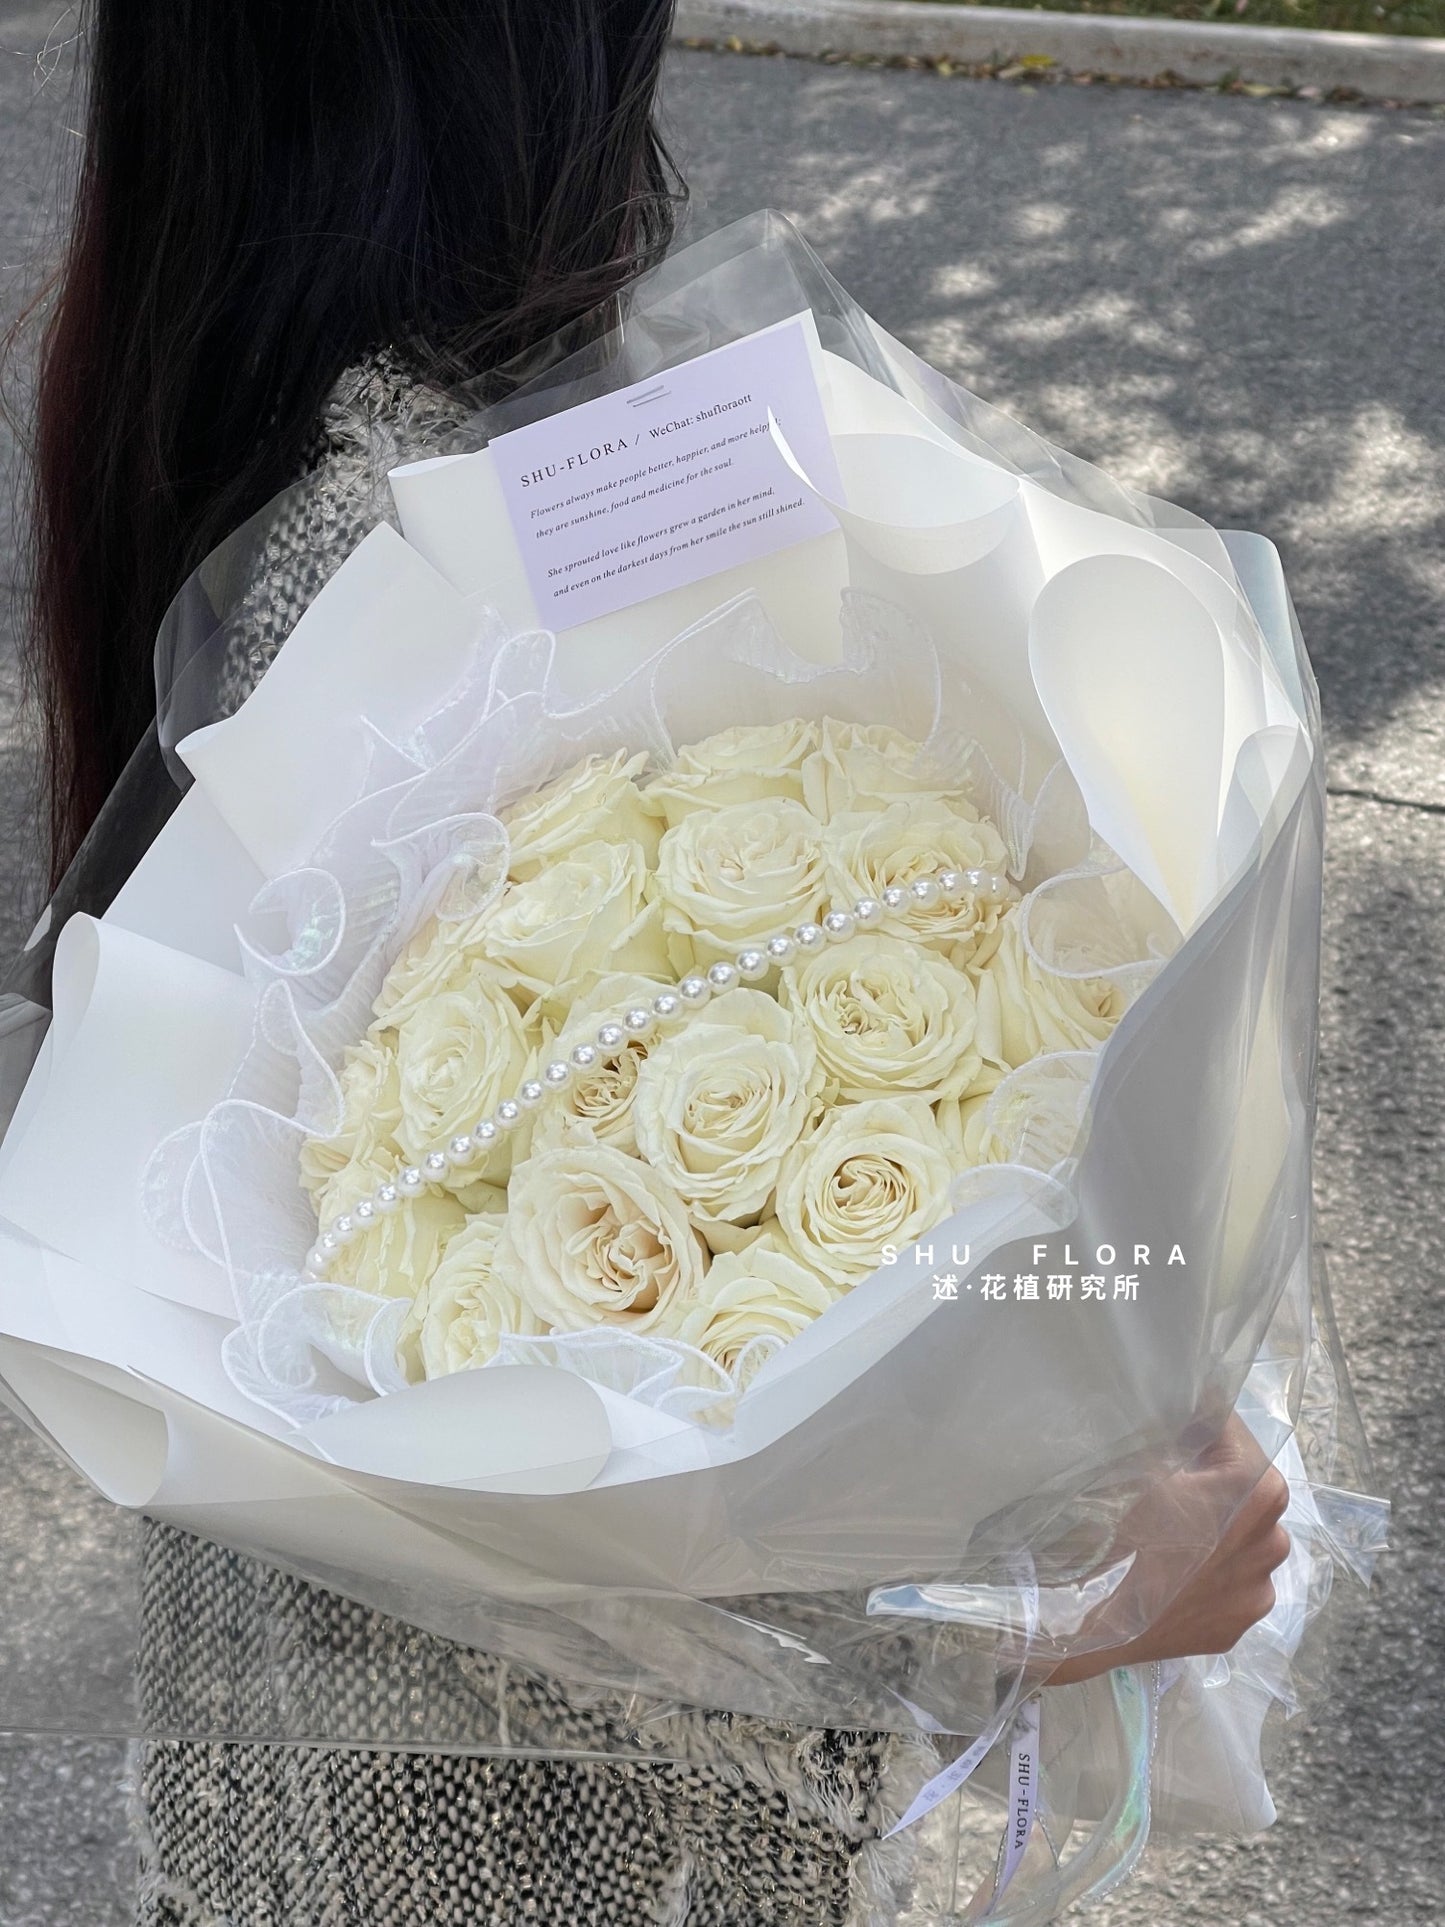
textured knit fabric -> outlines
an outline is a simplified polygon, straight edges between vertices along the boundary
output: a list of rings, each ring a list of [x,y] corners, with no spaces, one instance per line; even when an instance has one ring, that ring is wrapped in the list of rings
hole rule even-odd
[[[228,1550],[153,1523],[145,1531],[142,1687],[149,1723],[160,1732],[214,1721],[239,1731],[301,1725],[311,1707],[343,1744],[322,1747],[151,1741],[140,1752],[138,1799],[145,1926],[461,1927],[461,1923],[687,1923],[692,1927],[810,1927],[886,1918],[887,1867],[875,1839],[897,1800],[880,1805],[895,1743],[856,1733],[792,1731],[718,1714],[680,1713],[656,1721],[643,1744],[704,1759],[638,1759],[639,1735],[624,1736],[633,1758],[609,1761],[565,1756],[613,1747],[625,1730],[617,1708],[576,1706],[560,1684],[448,1645]],[[463,1744],[476,1725],[469,1699],[513,1742],[547,1749],[544,1758],[406,1753],[344,1746],[381,1726],[404,1731],[415,1705],[431,1708],[424,1730],[438,1743]]]
[[[881,1847],[879,1837],[931,1763],[917,1744],[865,1733],[795,1731],[713,1712],[684,1711],[629,1729],[625,1709],[429,1637],[248,1558],[154,1523],[144,1527],[142,1694],[151,1734],[324,1732],[351,1747],[151,1739],[138,1754],[136,1807],[142,1877],[141,1927],[598,1927],[849,1927],[892,1919],[891,1891],[906,1872],[906,1843]],[[312,472],[266,524],[219,652],[216,708],[229,713],[250,691],[305,608],[368,529],[387,514],[386,469],[457,444],[464,413],[384,357],[347,376],[324,415]],[[420,1706],[430,1710],[417,1732],[430,1745],[531,1747],[540,1757],[379,1751],[356,1743],[405,1735]],[[616,1753],[621,1742],[634,1758],[565,1757]]]

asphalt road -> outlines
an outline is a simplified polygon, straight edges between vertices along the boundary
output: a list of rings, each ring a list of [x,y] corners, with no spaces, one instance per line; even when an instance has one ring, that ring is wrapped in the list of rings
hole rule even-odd
[[[1323,691],[1332,774],[1318,1191],[1341,1323],[1382,1489],[1395,1500],[1394,1546],[1323,1717],[1289,1739],[1273,1781],[1282,1819],[1263,1837],[1152,1863],[1093,1916],[1104,1927],[1322,1927],[1345,1918],[1401,1927],[1445,1918],[1445,1564],[1437,1539],[1445,1494],[1445,1304],[1441,1291],[1437,1168],[1445,1070],[1445,687],[1445,310],[1438,287],[1445,229],[1445,122],[1418,114],[1099,87],[1026,87],[723,55],[676,56],[666,88],[670,125],[708,226],[769,203],[796,217],[844,284],[887,326],[937,364],[1071,448],[1223,525],[1260,528],[1280,542]],[[0,1927],[127,1921],[123,1752],[104,1743],[51,1742],[0,1749]],[[53,203],[46,166],[68,141],[60,86],[34,91],[43,17],[0,7],[0,227],[7,315],[38,259],[34,231]],[[78,1560],[118,1556],[103,1520],[24,1440],[7,1436],[6,1506],[14,1548],[32,1516]],[[26,751],[10,732],[0,736],[8,847],[23,858]],[[21,885],[5,885],[0,924],[13,934],[27,915]]]

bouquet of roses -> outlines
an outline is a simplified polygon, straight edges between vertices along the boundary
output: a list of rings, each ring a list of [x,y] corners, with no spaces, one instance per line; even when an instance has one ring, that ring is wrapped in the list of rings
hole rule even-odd
[[[699,1354],[690,1378],[722,1397],[882,1262],[941,1223],[958,1173],[1008,1152],[988,1102],[1008,1074],[1046,1052],[1090,1051],[1109,1034],[1125,1000],[1109,978],[1048,981],[1032,967],[1000,833],[899,731],[826,719],[729,729],[682,749],[667,772],[648,774],[644,755],[590,755],[528,799],[499,810],[508,848],[490,903],[448,922],[432,915],[387,969],[366,1036],[346,1048],[337,1082],[340,1128],[302,1144],[301,1175],[320,1222],[308,1269],[409,1307],[398,1339],[408,1377],[431,1377],[519,1353],[508,1340],[610,1329],[675,1340]]]
[[[477,419],[476,447],[394,472],[395,528],[373,529],[311,603],[253,695],[232,715],[212,699],[211,656],[242,624],[218,606],[169,693],[167,728],[192,786],[109,911],[58,927],[49,1023],[0,1156],[0,1370],[11,1397],[110,1496],[300,1572],[421,1627],[602,1691],[920,1736],[916,1818],[958,1783],[1063,1647],[1118,1645],[1148,1624],[1229,1523],[1213,1513],[1121,1553],[1119,1521],[1236,1408],[1292,1474],[1295,1551],[1279,1604],[1204,1697],[1201,1673],[1066,1690],[1046,1753],[1052,1836],[1092,1814],[1106,1847],[1038,1875],[1039,1919],[1138,1846],[1152,1766],[1156,1813],[1181,1826],[1260,1822],[1259,1730],[1336,1562],[1366,1572],[1379,1511],[1342,1490],[1313,1314],[1309,1174],[1322,793],[1314,694],[1273,551],[1124,490],[994,414],[881,334],[778,221],[764,217],[671,260],[636,293],[626,321]],[[932,1780],[952,1733],[979,1737],[961,1767]]]

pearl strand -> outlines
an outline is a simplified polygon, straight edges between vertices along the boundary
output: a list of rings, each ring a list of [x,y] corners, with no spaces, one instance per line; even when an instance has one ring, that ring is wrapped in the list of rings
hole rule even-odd
[[[881,927],[889,918],[960,902],[968,894],[1001,902],[1010,890],[1006,877],[983,869],[943,869],[903,885],[890,885],[879,898],[863,897],[847,908],[833,907],[817,922],[807,922],[739,951],[734,961],[719,961],[600,1024],[593,1042],[578,1043],[567,1056],[554,1059],[472,1129],[431,1150],[336,1219],[308,1252],[304,1267],[307,1278],[321,1281],[338,1252],[404,1203],[480,1159],[552,1095],[565,1092],[578,1077],[620,1056],[629,1044],[671,1028],[741,983],[758,982],[771,970]]]

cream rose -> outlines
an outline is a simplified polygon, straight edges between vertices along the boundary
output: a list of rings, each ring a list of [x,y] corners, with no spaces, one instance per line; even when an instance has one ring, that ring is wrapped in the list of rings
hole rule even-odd
[[[396,1135],[401,1119],[400,1080],[394,1049],[369,1037],[347,1048],[338,1077],[340,1089],[340,1125],[333,1136],[308,1138],[302,1145],[299,1161],[302,1185],[315,1203],[329,1182],[357,1157],[368,1162],[389,1157],[400,1161]]]
[[[854,1283],[879,1268],[885,1244],[908,1244],[947,1215],[949,1189],[954,1173],[948,1146],[928,1104],[921,1098],[872,1099],[828,1111],[815,1131],[796,1146],[784,1161],[777,1188],[777,1214],[782,1231],[802,1261],[839,1286]]]
[[[426,920],[408,940],[389,969],[373,1006],[372,1038],[385,1041],[388,1033],[395,1030],[410,1012],[437,994],[466,987],[480,958],[479,937],[484,911],[476,916],[460,920],[444,921],[434,916]]]
[[[945,1100],[935,1105],[935,1118],[947,1144],[956,1170],[1000,1160],[1006,1155],[988,1130],[985,1115],[991,1092],[958,1099]]]
[[[704,1274],[705,1252],[675,1191],[643,1162],[600,1143],[541,1152],[518,1167],[510,1181],[508,1218],[496,1258],[497,1275],[517,1291],[548,1330],[580,1330],[603,1325],[644,1332],[670,1332],[696,1296]]]
[[[504,1226],[503,1216],[474,1216],[449,1239],[438,1265],[418,1295],[399,1341],[403,1358],[410,1364],[414,1359],[424,1377],[431,1378],[487,1364],[495,1355],[503,1335],[539,1335],[543,1327],[516,1290],[496,1276],[495,1257]]]
[[[916,1094],[932,1100],[960,1096],[977,1082],[983,1067],[975,1042],[975,993],[968,977],[915,937],[868,934],[814,954],[784,972],[781,989],[784,1002],[804,1019],[816,1040],[829,1085],[829,1094],[852,1100],[891,1094]]]
[[[744,1386],[769,1355],[805,1330],[839,1296],[772,1232],[766,1232],[744,1250],[716,1256],[702,1285],[698,1303],[688,1311],[679,1328],[677,1336],[705,1353]]]
[[[995,951],[977,978],[980,1024],[994,1038],[1003,1061],[1016,1068],[1041,1053],[1092,1049],[1106,1040],[1131,1001],[1123,985],[1107,977],[1069,977],[1044,968],[1029,955],[1017,909],[1003,918]]]
[[[1075,1150],[1091,1084],[1089,1057],[1072,1053],[1032,1062],[1006,1078],[991,1094],[937,1106],[939,1125],[963,1166],[1010,1161],[1048,1172]]]
[[[804,801],[804,770],[820,743],[819,726],[811,721],[792,720],[775,725],[737,725],[680,750],[670,768],[645,786],[646,801],[661,811],[670,829],[693,811],[766,801]]]
[[[688,814],[662,838],[655,884],[674,967],[680,971],[733,956],[741,947],[763,941],[782,930],[817,918],[829,906],[828,881],[822,826],[799,803],[787,801],[744,803]]]
[[[686,1203],[695,1226],[710,1243],[714,1226],[747,1224],[765,1214],[784,1157],[811,1121],[822,1082],[817,1046],[806,1024],[763,992],[740,988],[723,994],[675,1035],[655,1046],[639,1069],[634,1112],[638,1151]]]
[[[637,1152],[633,1113],[639,1068],[659,1036],[655,1030],[650,1038],[629,1037],[619,1053],[599,1057],[591,1069],[575,1072],[565,1092],[550,1096],[536,1116],[531,1144],[534,1152],[569,1144],[604,1142],[630,1154]],[[566,1058],[576,1044],[592,1041],[600,1025],[635,1007],[648,1005],[666,985],[664,980],[612,972],[598,980],[572,1006],[555,1041],[550,1030],[544,1035],[542,1059]]]
[[[821,726],[819,746],[803,771],[803,799],[813,814],[826,823],[840,814],[873,811],[904,797],[941,799],[948,788],[917,742],[888,725],[851,723],[829,718]],[[965,805],[959,813],[971,814]]]
[[[414,1199],[405,1199],[391,1214],[379,1215],[362,1235],[345,1244],[332,1261],[329,1274],[334,1281],[387,1297],[413,1297],[426,1285],[450,1239],[467,1223],[462,1203],[445,1191],[429,1190]],[[395,1173],[395,1165],[355,1162],[327,1190],[320,1213],[321,1229],[328,1229],[337,1217]]]
[[[577,847],[533,878],[510,885],[482,921],[481,950],[500,975],[526,1001],[536,1000],[549,1012],[566,1010],[576,985],[588,975],[611,970],[665,976],[669,970],[657,907],[647,902],[648,866],[644,848],[633,840],[612,844],[596,841]]]
[[[531,1040],[517,1008],[492,971],[478,965],[464,986],[443,991],[409,1011],[396,1034],[401,1116],[396,1138],[407,1157],[415,1161],[458,1134],[466,1134],[525,1078],[532,1056]],[[490,1164],[466,1169],[462,1182],[494,1174]]]
[[[635,843],[641,847],[649,864],[654,859],[662,827],[657,810],[645,801],[635,780],[646,764],[646,756],[618,750],[609,756],[590,755],[533,795],[497,812],[509,835],[509,874],[514,881],[530,880],[559,859],[590,843]]]
[[[341,1167],[326,1178],[313,1195],[320,1229],[326,1230],[338,1215],[350,1210],[356,1202],[393,1177],[403,1161],[398,1153],[375,1145],[357,1149]]]
[[[1006,851],[997,830],[986,821],[963,814],[944,802],[926,798],[894,803],[875,813],[846,813],[834,819],[827,833],[833,895],[846,902],[863,896],[881,899],[887,887],[906,887],[943,869],[983,870],[1005,881],[1005,897],[967,890],[955,903],[941,899],[927,908],[913,903],[901,914],[912,934],[937,948],[960,968],[981,963],[991,951],[1004,904],[1018,897],[1004,877]]]

